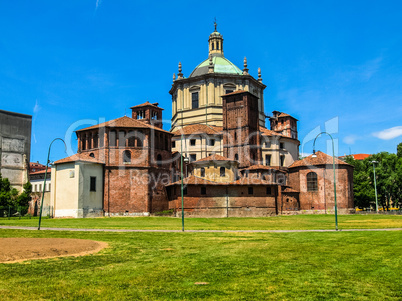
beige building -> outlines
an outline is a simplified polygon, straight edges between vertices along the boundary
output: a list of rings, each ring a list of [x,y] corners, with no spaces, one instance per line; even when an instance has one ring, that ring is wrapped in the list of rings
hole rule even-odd
[[[103,216],[103,174],[104,164],[89,156],[76,154],[76,155],[57,161],[52,169],[51,186],[51,205],[54,209],[54,217],[71,217],[75,218]]]
[[[297,119],[285,113],[274,111],[269,119],[270,123],[270,129],[266,128],[264,108],[264,92],[265,86],[262,82],[260,69],[258,73],[258,79],[253,78],[248,72],[246,58],[244,62],[244,68],[241,70],[224,57],[223,44],[223,36],[218,32],[215,30],[210,36],[208,41],[209,49],[209,58],[197,66],[192,72],[188,78],[184,77],[180,62],[178,77],[174,79],[170,93],[172,97],[172,126],[171,131],[174,135],[172,139],[172,151],[182,153],[191,163],[215,154],[224,156],[223,133],[223,117],[222,96],[240,90],[249,92],[258,98],[259,129],[261,137],[261,143],[262,165],[288,167],[299,158],[299,141],[297,137]],[[235,137],[230,137],[229,141],[234,140]]]
[[[241,70],[224,56],[223,45],[223,37],[216,29],[215,24],[215,30],[209,37],[208,43],[209,47],[209,54],[207,59],[202,62],[192,71],[187,79],[182,72],[182,66],[180,62],[177,77],[173,75],[173,82],[172,87],[169,93],[172,95],[172,132],[183,126],[195,124],[202,124],[222,127],[222,100],[221,96],[238,90],[242,90],[251,92],[259,98],[259,121],[261,126],[265,126],[264,101],[263,92],[266,87],[262,82],[260,68],[258,81],[248,73],[247,61],[244,57],[244,63],[243,70]]]

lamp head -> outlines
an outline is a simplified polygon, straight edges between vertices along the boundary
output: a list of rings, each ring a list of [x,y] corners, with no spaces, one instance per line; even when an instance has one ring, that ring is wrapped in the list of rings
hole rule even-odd
[[[317,158],[317,156],[315,150],[316,149],[313,149],[313,153],[312,158]]]
[[[189,162],[189,158],[188,157],[184,157],[184,159],[183,159],[185,163],[188,163]]]
[[[373,164],[378,164],[379,162],[374,160],[370,162]]]

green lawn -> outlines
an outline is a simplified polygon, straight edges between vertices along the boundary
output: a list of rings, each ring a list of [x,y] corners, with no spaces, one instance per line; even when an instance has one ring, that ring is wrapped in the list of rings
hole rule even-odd
[[[62,299],[79,300],[192,300],[196,299],[215,300],[354,300],[401,300],[402,258],[402,231],[378,232],[275,233],[124,233],[0,230],[0,237],[56,237],[90,239],[108,242],[110,247],[97,254],[74,258],[70,257],[29,261],[24,263],[0,264],[0,299],[5,300],[58,300]],[[195,282],[207,282],[207,285],[196,285]],[[248,218],[243,225],[248,224]]]
[[[262,218],[185,218],[185,229],[204,230],[257,230],[320,229],[334,229],[335,225],[334,219],[334,215],[296,215],[292,216],[278,216]],[[104,218],[68,219],[42,219],[42,227],[82,228],[135,229],[181,229],[181,218],[163,217],[106,217]],[[360,229],[365,228],[369,229],[382,228],[402,228],[402,215],[338,215],[339,229]],[[6,218],[0,218],[0,225],[25,226],[38,226],[38,218],[26,219],[22,219],[14,218],[9,220]]]

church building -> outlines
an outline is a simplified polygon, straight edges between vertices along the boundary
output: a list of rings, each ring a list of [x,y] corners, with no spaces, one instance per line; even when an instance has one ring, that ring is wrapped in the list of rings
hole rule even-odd
[[[270,116],[265,113],[264,88],[259,67],[257,80],[249,72],[245,57],[242,71],[224,56],[223,37],[218,31],[215,23],[215,30],[210,34],[208,42],[208,58],[202,62],[186,77],[180,62],[177,76],[173,74],[173,83],[169,92],[172,99],[172,116],[170,132],[162,129],[162,108],[156,103],[146,103],[131,107],[132,117],[123,117],[76,131],[78,142],[77,154],[55,162],[52,184],[52,200],[56,216],[72,216],[76,217],[124,215],[147,215],[169,209],[178,217],[183,212],[188,216],[218,217],[241,216],[265,216],[281,214],[314,213],[334,212],[334,195],[332,178],[332,157],[320,152],[315,156],[299,160],[298,120],[287,113],[274,110]],[[353,167],[336,158],[338,209],[341,214],[353,211]],[[185,204],[182,209],[182,195]]]

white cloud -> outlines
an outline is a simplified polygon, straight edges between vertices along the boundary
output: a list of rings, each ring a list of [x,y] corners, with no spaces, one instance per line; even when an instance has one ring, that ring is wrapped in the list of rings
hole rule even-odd
[[[343,142],[347,144],[354,144],[357,139],[358,141],[359,137],[355,135],[350,135],[345,137],[344,136]]]
[[[395,127],[394,127],[377,132],[374,132],[373,135],[374,136],[380,139],[384,140],[388,140],[393,139],[397,137],[402,136],[402,126],[397,126]]]

